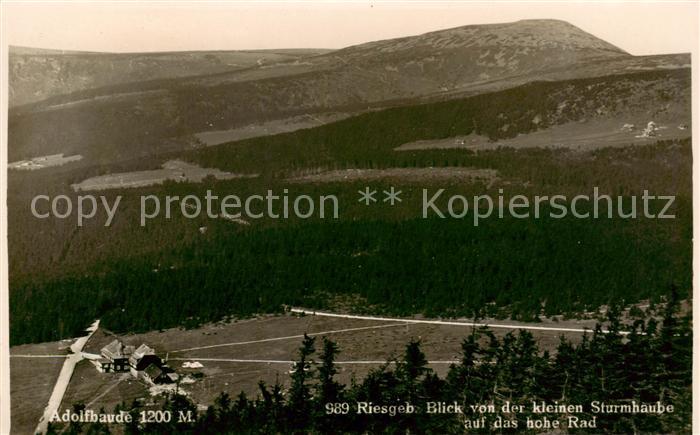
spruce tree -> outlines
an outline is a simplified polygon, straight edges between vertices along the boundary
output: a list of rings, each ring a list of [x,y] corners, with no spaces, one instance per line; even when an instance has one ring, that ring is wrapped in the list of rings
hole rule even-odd
[[[303,341],[298,353],[298,360],[295,362],[291,376],[291,387],[289,393],[288,407],[289,421],[292,430],[300,430],[306,428],[309,423],[312,397],[310,387],[306,382],[311,376],[311,366],[309,358],[315,351],[314,345],[315,339],[304,333]]]

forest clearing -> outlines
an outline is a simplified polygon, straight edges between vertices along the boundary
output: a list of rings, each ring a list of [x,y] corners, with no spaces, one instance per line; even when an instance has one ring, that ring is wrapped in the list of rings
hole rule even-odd
[[[548,320],[538,323],[487,320],[469,323],[466,319],[392,318],[321,312],[293,307],[288,315],[268,316],[229,322],[220,322],[193,329],[172,328],[167,330],[118,336],[126,343],[147,343],[155,348],[186,381],[179,384],[180,391],[202,406],[210,405],[221,390],[235,396],[241,390],[253,396],[257,395],[259,379],[271,385],[278,380],[288,387],[298,344],[304,336],[331,338],[339,344],[338,379],[343,382],[362,378],[373,368],[380,367],[400,355],[404,343],[413,338],[419,340],[433,370],[443,377],[451,365],[458,362],[461,342],[477,327],[488,324],[497,336],[521,329],[530,330],[542,349],[554,351],[561,336],[578,343],[585,331],[593,331],[596,320]],[[22,345],[12,348],[13,394],[33,397],[13,413],[19,433],[30,433],[36,424],[47,401],[51,386],[59,381],[58,372],[67,355],[62,355],[58,349],[67,347],[65,342]],[[77,362],[58,410],[69,409],[73,403],[89,404],[92,410],[103,408],[110,410],[120,403],[138,399],[150,401],[149,387],[142,381],[115,374],[98,373],[87,359]],[[89,354],[99,353],[99,349],[117,336],[101,328],[97,329],[86,342],[82,352]],[[41,392],[45,398],[20,380],[32,376],[41,376],[45,378]]]

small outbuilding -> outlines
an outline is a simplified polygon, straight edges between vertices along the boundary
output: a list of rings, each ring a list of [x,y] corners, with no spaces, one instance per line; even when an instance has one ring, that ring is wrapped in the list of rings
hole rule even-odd
[[[147,368],[141,372],[142,377],[145,381],[154,385],[169,384],[177,381],[177,374],[172,371],[167,365],[150,364]]]
[[[133,377],[138,377],[138,372],[145,370],[149,366],[153,364],[160,366],[162,363],[161,359],[156,355],[154,350],[145,344],[141,344],[132,354],[129,359],[130,370]]]

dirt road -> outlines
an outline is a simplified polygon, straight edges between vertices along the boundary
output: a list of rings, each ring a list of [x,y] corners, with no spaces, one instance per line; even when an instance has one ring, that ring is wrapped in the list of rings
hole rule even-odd
[[[392,318],[386,317],[340,314],[317,311],[300,308],[291,308],[290,312],[299,314],[343,318],[361,320],[373,320],[385,322],[397,322],[419,324],[427,324],[453,326],[486,327],[494,329],[508,329],[513,330],[518,329],[542,331],[565,332],[572,332],[579,333],[592,332],[592,330],[587,328],[567,328],[561,327],[539,326],[521,323],[506,324],[462,321],[451,321],[403,318]],[[620,331],[620,335],[626,335],[630,332]],[[604,328],[603,333],[609,333]]]
[[[221,358],[202,358],[193,356],[188,358],[170,358],[169,361],[197,361],[226,362],[243,363],[266,364],[278,364],[291,365],[296,363],[292,360],[251,359]],[[380,360],[350,360],[346,361],[343,360],[339,361],[334,361],[334,364],[343,365],[350,365],[354,364],[361,365],[366,364],[371,365],[394,364],[394,361]],[[429,360],[427,364],[456,364],[460,362],[459,360]]]
[[[70,347],[72,353],[67,356],[46,407],[44,413],[37,426],[35,433],[45,433],[51,418],[54,413],[58,411],[60,405],[73,373],[76,364],[83,359],[82,350],[85,345],[94,332],[99,328],[99,320],[96,320],[90,327],[85,330],[89,332],[86,336],[78,338]]]

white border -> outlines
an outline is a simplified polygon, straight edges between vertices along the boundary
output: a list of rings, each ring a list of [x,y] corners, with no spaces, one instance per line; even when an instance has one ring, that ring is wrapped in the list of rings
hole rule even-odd
[[[7,133],[9,84],[8,83],[8,56],[6,27],[5,23],[7,18],[3,4],[0,2],[0,24],[2,28],[0,32],[0,434],[10,434],[10,400],[9,325],[8,239],[7,214],[7,163],[8,138]]]
[[[9,328],[7,215],[7,119],[8,97],[8,69],[6,21],[7,17],[5,7],[10,1],[0,2],[0,21],[2,29],[0,33],[0,434],[10,434],[9,333]],[[693,163],[693,235],[695,241],[700,233],[700,182],[697,177],[698,167],[697,159],[700,154],[700,146],[697,133],[692,137]],[[698,60],[698,40],[692,54],[692,91],[693,131],[700,127],[700,108],[698,98],[700,67]],[[700,284],[700,278],[697,272],[700,268],[700,252],[696,243],[693,243],[693,312],[700,313],[700,303],[696,296],[696,291]],[[693,382],[693,428],[697,430],[696,422],[700,416],[700,387],[697,382]],[[693,379],[700,370],[700,362],[697,357],[700,346],[700,337],[694,325],[693,352]],[[438,1],[434,2],[416,1],[385,1],[375,1],[375,3],[484,3],[464,1]],[[189,1],[153,1],[152,3],[240,3],[242,2],[210,1],[199,2]],[[329,3],[310,0],[295,2],[267,0],[260,3]],[[594,0],[587,3],[637,3],[636,1],[624,0],[620,1]],[[518,0],[505,0],[498,3],[545,3],[540,1]],[[45,3],[87,3],[79,1],[53,1]],[[579,3],[575,1],[552,1],[549,3]],[[645,3],[673,3],[664,1],[648,1]],[[674,3],[698,3],[692,1],[677,1]],[[700,24],[700,10],[695,22]],[[336,3],[364,3],[354,2],[336,1]],[[131,0],[127,3],[146,3]],[[106,1],[100,3],[120,3]]]

